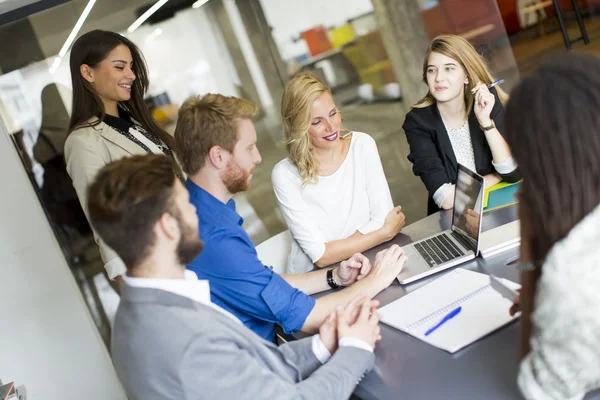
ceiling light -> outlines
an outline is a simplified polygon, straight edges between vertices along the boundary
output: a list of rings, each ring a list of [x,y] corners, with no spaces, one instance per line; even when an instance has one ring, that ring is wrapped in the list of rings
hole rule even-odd
[[[197,9],[195,8],[199,8],[208,2],[208,0],[199,0],[194,3],[193,2],[192,8]]]
[[[78,33],[89,14],[96,1],[97,0],[89,0],[89,1],[65,42],[58,55],[60,58],[64,57],[68,50]]]
[[[160,36],[163,32],[164,31],[160,28],[156,28],[155,30],[146,37],[146,42],[149,42],[153,41],[156,37]]]
[[[52,65],[49,70],[50,73],[53,74],[55,73],[62,60],[62,58],[60,57],[56,57]]]
[[[150,8],[135,21],[127,30],[127,32],[131,33],[133,32],[138,28],[152,15],[169,0],[159,0]]]

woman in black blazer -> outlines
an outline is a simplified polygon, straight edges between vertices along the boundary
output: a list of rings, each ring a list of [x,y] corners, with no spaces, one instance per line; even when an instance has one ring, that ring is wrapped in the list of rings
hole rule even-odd
[[[500,181],[517,182],[521,178],[509,148],[501,133],[503,129],[503,103],[509,97],[499,88],[487,88],[493,81],[492,75],[479,55],[470,43],[461,37],[452,35],[443,35],[434,39],[427,50],[423,68],[423,80],[428,86],[428,93],[407,115],[403,126],[410,148],[409,160],[413,163],[413,172],[422,179],[429,193],[428,215],[442,209],[451,209],[453,205],[458,162],[484,176],[487,187]]]

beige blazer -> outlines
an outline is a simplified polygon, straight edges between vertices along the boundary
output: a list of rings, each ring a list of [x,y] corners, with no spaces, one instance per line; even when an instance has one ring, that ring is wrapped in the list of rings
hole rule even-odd
[[[89,221],[87,202],[87,188],[101,168],[111,162],[130,156],[148,154],[144,149],[121,134],[102,121],[99,125],[92,127],[82,127],[72,132],[68,137],[65,143],[65,156],[67,169],[83,209]],[[109,277],[112,279],[125,273],[126,269],[125,265],[115,252],[102,241],[94,231],[95,239],[100,249],[102,259]]]

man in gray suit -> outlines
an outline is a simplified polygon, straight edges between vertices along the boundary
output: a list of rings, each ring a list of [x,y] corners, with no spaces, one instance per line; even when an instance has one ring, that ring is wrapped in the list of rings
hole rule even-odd
[[[379,317],[375,307],[379,304],[362,295],[330,315],[322,325],[318,335],[278,346],[262,339],[243,325],[236,317],[210,302],[209,281],[199,281],[194,273],[184,268],[202,249],[203,243],[198,237],[198,220],[187,191],[174,174],[172,161],[163,155],[147,155],[121,159],[102,168],[88,192],[89,215],[93,226],[105,242],[117,252],[127,266],[127,273],[123,276],[122,295],[114,326],[112,348],[114,365],[130,399],[297,399],[341,399],[349,397],[358,381],[374,364],[373,347],[380,338]],[[378,254],[376,265],[382,268],[394,268],[397,263],[404,262],[402,251],[397,245]]]

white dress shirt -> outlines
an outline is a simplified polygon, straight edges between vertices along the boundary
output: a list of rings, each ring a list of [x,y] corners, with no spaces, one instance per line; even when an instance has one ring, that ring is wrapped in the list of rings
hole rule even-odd
[[[215,310],[239,323],[242,323],[236,316],[215,304],[211,302],[209,280],[199,280],[196,274],[192,271],[186,269],[184,272],[184,279],[137,278],[127,276],[127,274],[122,275],[123,280],[127,285],[140,288],[151,288],[170,292],[180,296],[186,297],[199,303]],[[321,363],[324,363],[332,356],[320,339],[320,335],[317,334],[312,337],[312,350]],[[338,343],[338,346],[348,346],[360,348],[372,352],[374,350],[365,342],[359,339],[346,337],[341,339]]]
[[[292,248],[288,261],[287,273],[302,273],[314,269],[314,263],[322,257],[325,251],[327,242],[346,239],[358,231],[365,235],[384,226],[386,216],[393,208],[392,198],[383,169],[375,141],[367,133],[353,132],[349,149],[345,159],[336,172],[327,176],[319,176],[316,183],[304,184],[296,166],[287,158],[279,162],[274,168],[272,174],[272,181],[279,207],[293,238]]]

